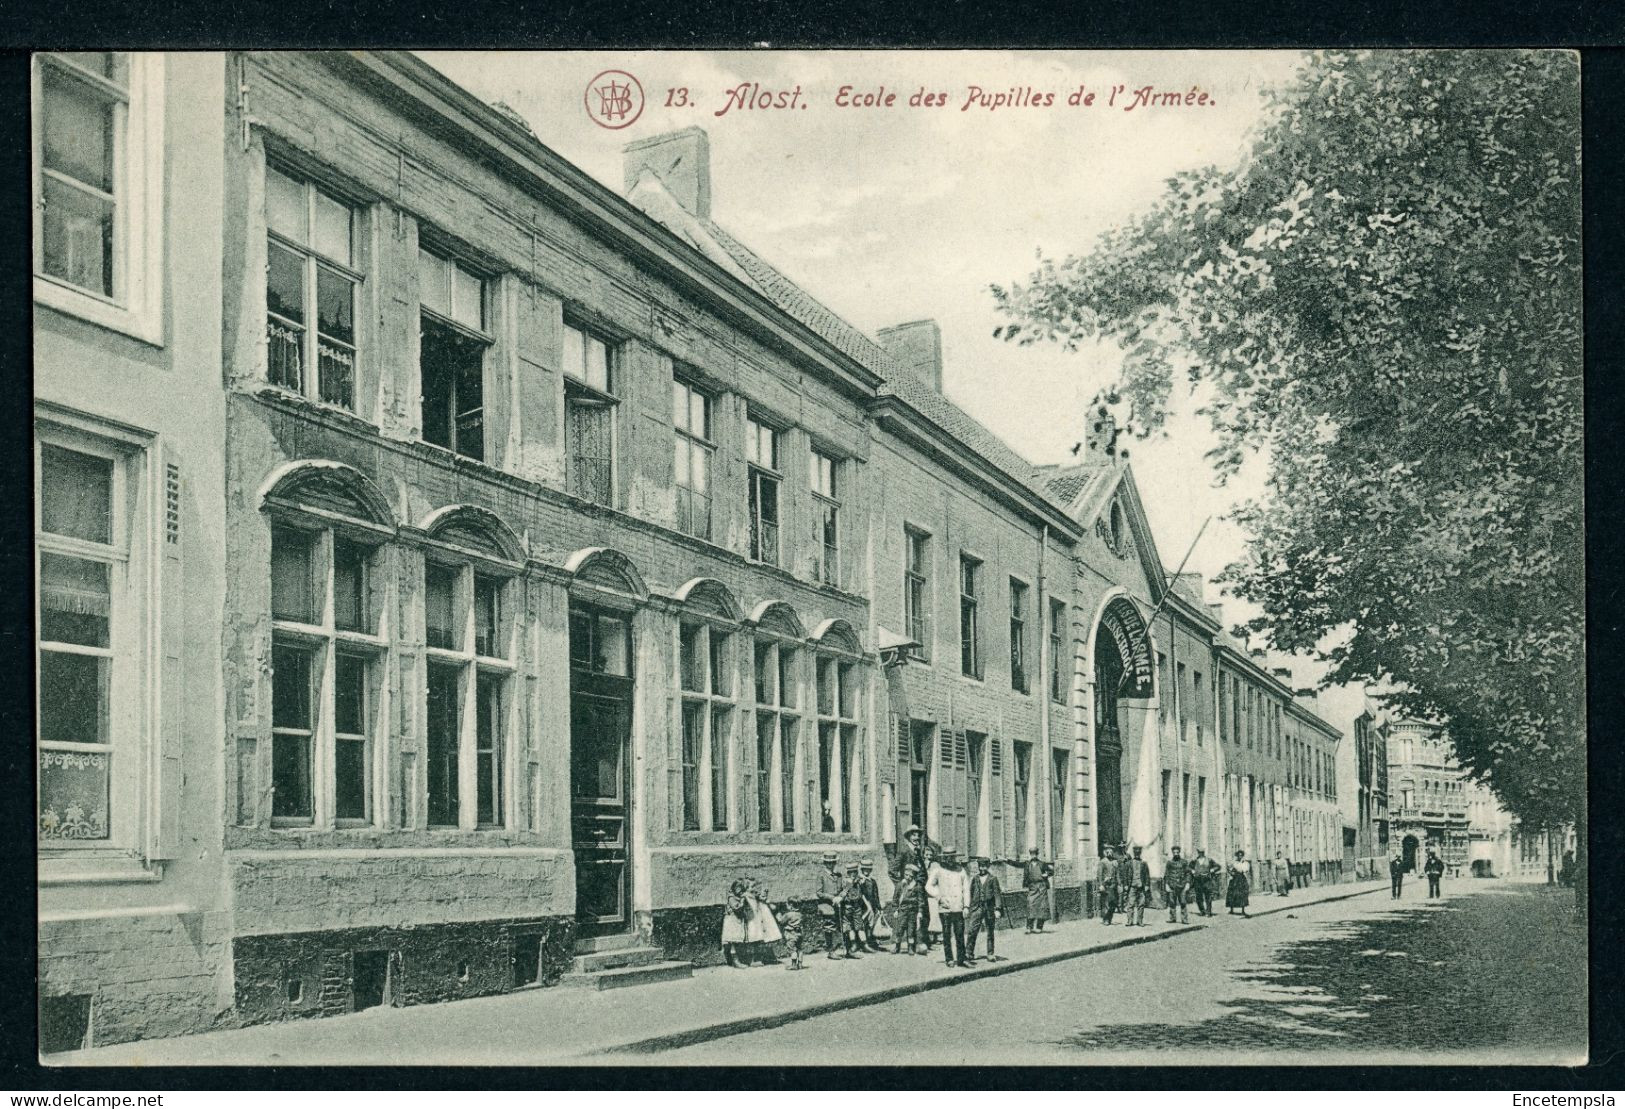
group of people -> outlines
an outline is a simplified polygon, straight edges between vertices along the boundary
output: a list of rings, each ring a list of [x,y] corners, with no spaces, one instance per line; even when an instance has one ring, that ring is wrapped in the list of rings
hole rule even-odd
[[[1436,898],[1441,897],[1440,888],[1446,865],[1443,860],[1431,847],[1426,853],[1426,860],[1421,870],[1428,883],[1428,898]],[[1389,867],[1391,886],[1391,899],[1401,899],[1404,877],[1407,869],[1401,856],[1397,851],[1390,860]]]
[[[996,962],[996,927],[1004,912],[1004,891],[989,866],[996,860],[1021,870],[1028,933],[1040,933],[1050,917],[1050,887],[1054,869],[1033,847],[1025,860],[971,857],[974,874],[966,871],[954,846],[931,851],[920,828],[912,825],[904,834],[891,875],[894,891],[890,906],[883,906],[872,859],[864,858],[840,868],[836,853],[824,853],[813,901],[827,959],[859,959],[866,953],[884,953],[879,934],[883,923],[890,928],[893,954],[926,955],[940,938],[945,962],[952,967],[972,967],[978,939],[986,935],[986,959]],[[771,945],[783,940],[792,971],[803,967],[805,917],[795,900],[772,906],[764,886],[740,878],[731,883],[725,906],[721,934],[724,962],[733,967],[749,965],[749,951],[764,947],[770,960]]]
[[[1238,913],[1246,918],[1254,882],[1253,864],[1238,849],[1229,865],[1222,865],[1198,847],[1194,857],[1185,858],[1180,846],[1173,846],[1160,883],[1169,923],[1189,923],[1189,905],[1194,901],[1198,916],[1213,917],[1215,898],[1221,894],[1230,916]],[[1104,847],[1098,868],[1102,923],[1109,926],[1120,912],[1125,918],[1125,926],[1144,926],[1144,913],[1157,888],[1140,847],[1121,843]],[[1281,896],[1287,896],[1291,887],[1290,864],[1278,851],[1276,861],[1268,866],[1268,876]]]

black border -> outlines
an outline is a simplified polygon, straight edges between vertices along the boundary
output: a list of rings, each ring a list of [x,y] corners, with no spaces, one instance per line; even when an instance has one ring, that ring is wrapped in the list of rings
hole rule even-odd
[[[1340,12],[1277,1],[1221,0],[1178,15],[1151,5],[1072,5],[1060,12],[1021,11],[1009,5],[960,3],[931,15],[820,2],[736,14],[719,5],[641,0],[612,9],[467,0],[453,6],[363,0],[342,10],[335,4],[250,0],[217,6],[92,1],[67,14],[10,4],[0,15],[0,165],[12,198],[29,196],[28,46],[212,49],[251,42],[259,47],[638,48],[969,46],[987,47],[1170,48],[1345,46],[1582,46],[1585,180],[1588,619],[1588,703],[1593,737],[1613,737],[1620,724],[1625,600],[1618,578],[1622,529],[1620,444],[1625,438],[1619,367],[1625,320],[1620,254],[1620,110],[1625,107],[1625,36],[1605,5],[1511,0],[1445,0],[1428,5],[1365,2]],[[1619,934],[1615,901],[1625,844],[1611,812],[1625,769],[1619,744],[1591,743],[1591,1066],[1576,1068],[1379,1065],[1351,1067],[841,1067],[839,1057],[820,1057],[818,1067],[449,1068],[43,1068],[35,1056],[36,916],[30,808],[21,797],[0,809],[0,887],[15,891],[0,922],[0,1085],[20,1092],[306,1089],[858,1089],[878,1092],[937,1089],[1425,1089],[1572,1092],[1625,1087],[1625,1018],[1612,999],[1620,995]],[[31,675],[31,535],[31,287],[26,207],[13,203],[0,226],[0,362],[14,398],[14,424],[0,440],[0,471],[6,496],[0,515],[0,574],[18,586],[0,591],[0,644],[8,675]],[[33,682],[17,677],[0,703],[0,728],[14,738],[33,728]],[[2,763],[14,783],[32,780],[31,748],[12,742]]]

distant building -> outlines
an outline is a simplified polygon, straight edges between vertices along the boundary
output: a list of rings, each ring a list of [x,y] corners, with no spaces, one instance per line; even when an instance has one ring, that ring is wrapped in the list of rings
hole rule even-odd
[[[1354,852],[1356,871],[1362,874],[1380,874],[1384,860],[1391,854],[1389,832],[1387,733],[1380,723],[1377,709],[1368,704],[1352,723],[1353,741],[1353,778],[1343,800],[1343,811],[1354,832]]]

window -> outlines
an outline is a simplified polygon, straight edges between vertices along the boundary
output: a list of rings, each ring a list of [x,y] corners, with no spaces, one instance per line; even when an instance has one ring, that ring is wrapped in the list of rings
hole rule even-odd
[[[456,261],[420,248],[418,259],[420,314],[420,381],[424,440],[475,460],[485,459],[484,402],[484,360],[491,340],[485,331],[484,281]]]
[[[966,846],[968,856],[974,856],[987,848],[986,837],[982,823],[985,765],[984,760],[988,753],[987,736],[978,733],[966,732],[967,762],[966,772],[968,827]]]
[[[673,381],[673,423],[675,434],[675,473],[677,528],[687,534],[709,540],[712,535],[711,467],[714,448],[712,437],[712,402],[710,397],[680,379]]]
[[[270,575],[272,630],[272,824],[278,826],[360,826],[374,822],[374,799],[371,784],[379,724],[375,705],[386,643],[377,633],[381,605],[373,595],[375,549],[329,529],[308,530],[274,522],[271,529]]]
[[[1156,652],[1157,675],[1156,676],[1159,725],[1166,725],[1169,713],[1169,706],[1173,698],[1173,693],[1168,683],[1166,656],[1161,652]]]
[[[980,679],[982,675],[978,619],[978,587],[981,564],[978,560],[962,554],[960,561],[960,621],[962,674]]]
[[[730,634],[708,623],[680,623],[679,628],[679,683],[682,698],[681,789],[681,831],[727,831],[733,826],[730,814],[733,706],[733,682],[730,666]]]
[[[1052,600],[1050,612],[1049,639],[1050,659],[1050,696],[1053,702],[1065,704],[1067,700],[1066,675],[1065,632],[1067,617],[1067,608],[1065,602]]]
[[[1032,844],[1030,839],[1029,822],[1032,782],[1032,743],[1017,740],[1013,745],[1015,764],[1014,787],[1014,826],[1015,844],[1019,852],[1025,852]]]
[[[814,496],[815,525],[820,542],[819,553],[814,574],[815,580],[828,584],[839,585],[839,516],[840,508],[838,483],[839,463],[832,457],[815,449],[812,453],[811,490]]]
[[[163,133],[163,55],[88,52],[36,53],[33,70],[34,299],[152,343],[161,342]]]
[[[1052,855],[1057,858],[1070,854],[1068,847],[1070,841],[1067,826],[1067,797],[1070,784],[1070,760],[1068,752],[1057,749],[1052,751],[1051,811]]]
[[[503,579],[477,572],[470,566],[424,560],[424,618],[427,671],[426,753],[427,759],[427,822],[430,828],[506,828],[509,808],[506,768],[509,743],[509,681],[514,670],[510,647],[510,618],[504,596],[509,584]],[[462,769],[471,746],[473,781],[464,781]]]
[[[858,738],[858,694],[854,665],[848,662],[823,655],[816,657],[816,711],[820,750],[819,795],[823,810],[820,830],[828,832],[862,832],[863,774]]]
[[[565,383],[566,482],[569,493],[594,503],[610,505],[614,500],[615,416],[618,405],[611,344],[602,337],[568,323],[564,328],[563,364]]]
[[[759,790],[762,777],[766,777],[770,796],[758,796],[758,819],[765,808],[769,824],[759,824],[759,830],[793,832],[797,830],[801,773],[798,742],[800,717],[796,709],[799,680],[796,673],[798,657],[793,646],[771,639],[758,639],[754,646],[754,674],[758,759],[766,758],[773,771],[764,776],[759,766]]]
[[[1009,625],[1011,684],[1013,689],[1025,693],[1029,691],[1027,659],[1028,655],[1027,640],[1027,586],[1013,578],[1009,582],[1010,598],[1010,621]]]
[[[123,458],[42,440],[37,453],[38,661],[38,825],[40,846],[57,847],[82,842],[98,846],[134,835],[138,821],[138,794],[126,784],[137,781],[141,763],[137,736],[124,723],[139,713],[123,702],[138,678],[140,629],[129,559],[129,539],[122,510],[126,469]]]
[[[905,528],[906,562],[904,588],[905,635],[919,645],[917,649],[920,658],[928,661],[930,653],[930,593],[929,589],[930,561],[929,536],[925,533]]]
[[[932,759],[934,740],[932,724],[913,720],[910,727],[908,751],[910,822],[925,830],[928,826],[930,812]]]
[[[1178,738],[1183,742],[1189,740],[1189,725],[1187,707],[1188,698],[1186,693],[1187,683],[1187,669],[1185,664],[1176,662],[1176,684],[1174,693],[1177,703]]]
[[[355,406],[356,361],[356,290],[362,278],[354,268],[354,217],[350,206],[311,183],[267,165],[265,173],[265,214],[267,230],[267,376],[271,383],[328,404],[353,410]]]
[[[781,564],[779,489],[780,483],[780,432],[752,417],[747,419],[746,459],[748,464],[750,535],[750,557],[758,561],[777,566]]]

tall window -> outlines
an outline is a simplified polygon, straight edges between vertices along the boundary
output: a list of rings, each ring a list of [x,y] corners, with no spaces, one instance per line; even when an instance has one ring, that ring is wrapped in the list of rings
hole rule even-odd
[[[565,378],[566,480],[569,493],[600,505],[614,503],[615,417],[618,404],[612,346],[605,338],[568,323],[564,329],[563,365]]]
[[[1011,683],[1013,689],[1024,693],[1029,691],[1028,672],[1027,617],[1027,599],[1028,587],[1012,577],[1009,584],[1010,606],[1009,627]]]
[[[904,583],[904,601],[905,631],[908,638],[919,644],[918,653],[922,659],[930,659],[930,539],[927,533],[905,528],[906,560]]]
[[[926,722],[911,721],[908,750],[910,821],[923,830],[928,827],[931,796],[932,749],[934,741],[932,725]]]
[[[714,449],[712,438],[712,402],[709,396],[680,379],[673,379],[673,423],[675,435],[675,474],[677,525],[679,530],[702,539],[710,539],[712,534],[711,468]]]
[[[1070,784],[1070,760],[1068,752],[1056,748],[1052,753],[1051,805],[1052,855],[1057,858],[1070,854],[1068,847],[1070,840],[1067,827],[1067,797]]]
[[[424,440],[480,461],[485,458],[484,425],[484,358],[491,339],[486,332],[484,281],[457,261],[420,248],[418,263],[420,305],[420,372]]]
[[[1188,741],[1189,737],[1188,703],[1187,686],[1187,669],[1185,663],[1176,663],[1176,679],[1175,696],[1178,702],[1177,711],[1178,736],[1181,741]]]
[[[84,445],[40,441],[36,458],[38,625],[38,824],[40,845],[56,847],[79,841],[99,843],[131,837],[136,829],[141,759],[129,723],[140,714],[126,701],[137,688],[139,660],[139,615],[130,566],[128,521],[122,508],[127,470],[124,458]]]
[[[272,699],[272,822],[280,826],[368,824],[375,819],[371,784],[378,724],[377,701],[385,643],[378,633],[379,603],[373,570],[374,550],[332,530],[307,530],[276,524],[271,531]]]
[[[821,654],[816,657],[816,700],[820,753],[820,798],[825,812],[820,829],[835,832],[862,832],[863,774],[858,738],[858,694],[854,664]]]
[[[473,571],[472,567],[426,561],[424,575],[425,652],[427,663],[427,821],[430,827],[491,828],[507,826],[508,689],[514,666],[510,644],[511,622],[505,603],[506,581]],[[462,781],[463,752],[472,749],[475,781]]]
[[[354,409],[356,372],[355,299],[361,276],[354,267],[354,221],[351,206],[315,185],[267,166],[265,173],[265,214],[267,230],[267,375],[272,383],[332,405]]]
[[[779,493],[781,480],[780,467],[781,432],[752,418],[747,418],[746,458],[748,463],[750,534],[750,558],[776,566],[781,564],[780,519]]]
[[[1067,607],[1064,601],[1052,601],[1050,609],[1049,636],[1050,664],[1049,683],[1051,700],[1057,703],[1065,703],[1067,699],[1066,666],[1068,661],[1065,654],[1065,634],[1067,615]]]
[[[1174,697],[1173,692],[1168,683],[1167,663],[1166,656],[1161,652],[1156,652],[1157,677],[1157,693],[1159,725],[1165,725],[1168,719],[1170,705]]]
[[[727,831],[733,826],[730,817],[733,709],[733,677],[731,667],[730,634],[707,623],[684,623],[679,626],[679,681],[682,703],[682,829],[689,831]]]
[[[982,677],[982,664],[979,640],[979,580],[981,564],[978,560],[962,554],[960,561],[960,621],[962,674],[978,678]]]
[[[1033,745],[1029,742],[1017,741],[1013,745],[1015,766],[1014,773],[1014,825],[1015,844],[1018,851],[1024,852],[1032,845],[1029,841],[1029,814],[1031,801]]]
[[[815,569],[815,580],[834,585],[840,584],[839,553],[839,518],[840,508],[838,482],[839,462],[832,457],[816,449],[812,451],[811,488],[814,499],[815,522],[820,542],[818,560]]]
[[[162,214],[162,55],[82,51],[34,54],[33,196],[35,297],[42,302],[157,343],[161,337],[159,249]]]
[[[754,645],[754,677],[758,755],[759,764],[764,757],[774,770],[765,780],[771,794],[766,797],[758,796],[758,819],[765,808],[771,823],[759,826],[761,830],[793,832],[798,828],[800,766],[797,653],[791,645],[768,639],[760,639]],[[816,829],[818,817],[808,816],[809,826]]]
[[[985,762],[988,752],[987,736],[979,733],[966,732],[967,754],[966,778],[968,823],[966,849],[971,856],[984,850],[987,846],[982,823],[984,784],[986,769]]]

